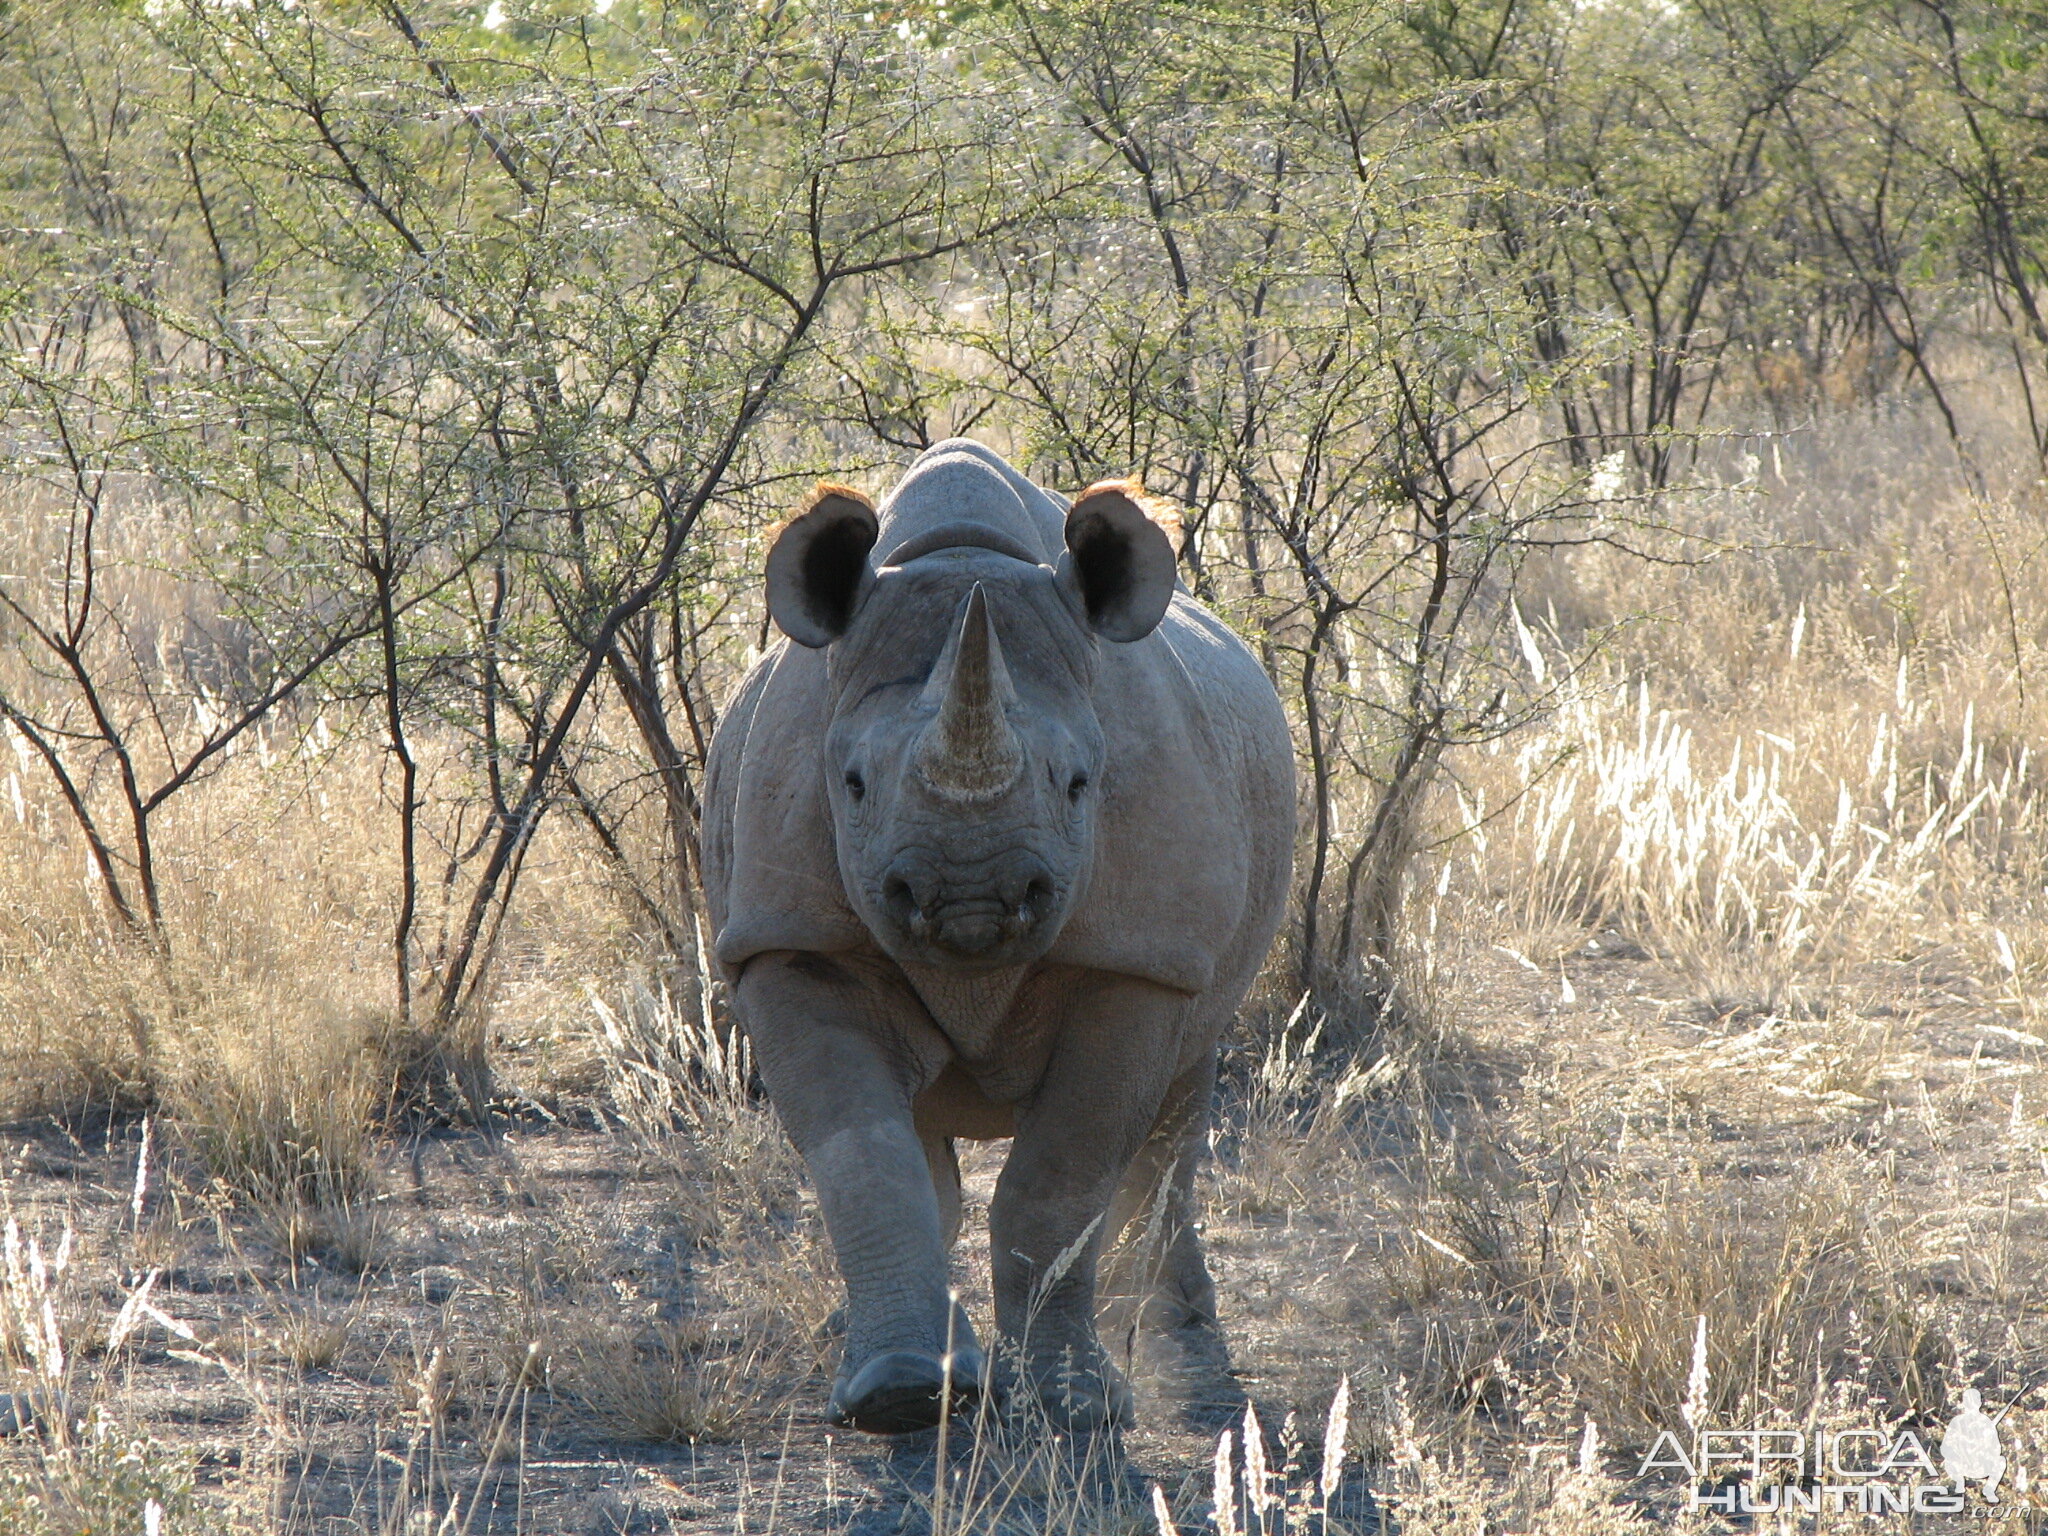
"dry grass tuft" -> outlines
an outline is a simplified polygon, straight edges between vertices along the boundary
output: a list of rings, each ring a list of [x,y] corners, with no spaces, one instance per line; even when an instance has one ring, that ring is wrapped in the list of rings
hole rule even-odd
[[[628,1440],[688,1443],[739,1440],[748,1430],[767,1431],[810,1374],[793,1343],[749,1318],[735,1318],[727,1327],[695,1320],[646,1328],[596,1326],[568,1347],[565,1369],[569,1389],[608,1431]]]
[[[839,1299],[839,1284],[814,1204],[807,1197],[801,1161],[756,1087],[744,1036],[722,1031],[705,988],[642,984],[615,1010],[593,993],[594,1044],[614,1083],[613,1102],[625,1139],[674,1174],[679,1225],[692,1251],[697,1283],[685,1317],[638,1324],[581,1321],[556,1342],[555,1355],[571,1391],[616,1432],[641,1441],[725,1440],[772,1422],[798,1391],[815,1385],[834,1363],[828,1320]]]
[[[1940,933],[1941,918],[1961,918],[1996,875],[2042,837],[2044,812],[2029,753],[1992,753],[1966,705],[1948,763],[1912,762],[1912,741],[1926,734],[1934,701],[1911,688],[1903,661],[1894,705],[1863,717],[1783,721],[1732,732],[1717,721],[1723,746],[1715,758],[1698,728],[1653,705],[1649,684],[1569,684],[1553,722],[1512,749],[1503,747],[1459,795],[1474,886],[1491,905],[1503,934],[1541,962],[1554,963],[1596,928],[1613,928],[1638,938],[1680,969],[1716,1011],[1815,1008],[1848,966],[1961,936],[1959,923]]]
[[[1559,1277],[1569,1290],[1569,1312],[1558,1364],[1597,1421],[1647,1439],[1673,1422],[1691,1391],[1702,1319],[1708,1389],[1694,1409],[1716,1424],[1804,1422],[1822,1406],[1814,1398],[1827,1384],[1854,1381],[1863,1396],[1916,1419],[1941,1411],[1953,1359],[1927,1295],[1912,1293],[1910,1256],[1842,1176],[1802,1180],[1799,1189],[1730,1196],[1680,1176],[1653,1198],[1629,1200],[1593,1191]]]
[[[284,1302],[282,1318],[269,1335],[269,1342],[278,1356],[300,1371],[330,1370],[342,1360],[360,1324],[360,1307],[337,1308],[314,1299],[303,1302]]]
[[[723,1249],[741,1249],[764,1215],[774,1221],[789,1221],[802,1207],[803,1164],[754,1081],[749,1043],[717,1010],[713,995],[703,985],[651,985],[643,980],[616,1011],[593,992],[590,1002],[598,1024],[592,1038],[612,1086],[612,1101],[625,1132],[674,1170],[682,1187],[692,1191],[695,1240]]]
[[[1403,1052],[1399,1039],[1387,1038],[1383,1052],[1371,1060],[1333,1059],[1325,1048],[1327,1017],[1305,995],[1277,1028],[1260,1032],[1239,1056],[1211,1199],[1220,1210],[1244,1219],[1283,1213],[1317,1197],[1334,1159],[1346,1157],[1357,1111],[1368,1102],[1397,1097],[1418,1085],[1420,1068],[1412,1052]]]
[[[1705,495],[1687,509],[1699,532],[1756,549],[1701,566],[1647,567],[1605,553],[1581,554],[1531,573],[1522,638],[1531,687],[1555,705],[1546,725],[1460,758],[1437,825],[1459,840],[1455,881],[1494,938],[1549,966],[1597,931],[1612,928],[1681,969],[1715,1010],[1822,1011],[1856,967],[1954,949],[1984,971],[2018,979],[2043,953],[2038,871],[2048,818],[2037,744],[2048,731],[2048,632],[2023,617],[2048,611],[2048,543],[2024,500],[1987,498],[1943,474],[1940,453],[1900,432],[1896,420],[1850,416],[1773,448],[1777,469],[1743,496]]]
[[[0,1529],[30,1536],[84,1536],[136,1526],[150,1504],[175,1532],[194,1506],[191,1458],[119,1423],[99,1399],[107,1395],[108,1376],[126,1341],[139,1329],[166,1319],[151,1306],[147,1282],[130,1292],[113,1318],[103,1319],[77,1260],[75,1232],[67,1221],[58,1233],[28,1230],[10,1213],[0,1247],[0,1368],[5,1371],[7,1428],[25,1453],[0,1462]]]
[[[379,1253],[372,1121],[378,1085],[366,1027],[339,1021],[304,1021],[272,1015],[272,1028],[222,1029],[217,1045],[200,1057],[173,1093],[172,1107],[186,1147],[221,1192],[254,1214],[267,1238],[294,1261],[313,1256],[355,1273],[375,1265]]]

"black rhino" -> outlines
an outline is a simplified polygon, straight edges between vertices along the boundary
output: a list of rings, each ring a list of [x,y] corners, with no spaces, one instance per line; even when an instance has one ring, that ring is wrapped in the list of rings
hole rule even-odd
[[[1176,582],[1174,549],[1129,482],[1099,484],[1069,505],[975,442],[953,439],[922,453],[878,513],[860,493],[824,485],[776,539],[767,561],[768,610],[787,639],[761,658],[725,712],[710,752],[704,851],[716,952],[769,1094],[812,1175],[847,1292],[847,1333],[830,1407],[837,1422],[889,1434],[937,1422],[948,1332],[948,1257],[961,1217],[954,1139],[1015,1137],[990,1209],[995,1321],[1014,1363],[992,1373],[963,1317],[953,1333],[956,1402],[996,1382],[1033,1394],[1058,1424],[1083,1430],[1124,1418],[1130,1393],[1101,1336],[1127,1358],[1225,1360],[1192,1204],[1192,1180],[1207,1130],[1219,1039],[1269,949],[1290,888],[1295,798],[1289,731],[1272,685],[1247,649]],[[1127,1227],[1147,1240],[1112,1244]]]

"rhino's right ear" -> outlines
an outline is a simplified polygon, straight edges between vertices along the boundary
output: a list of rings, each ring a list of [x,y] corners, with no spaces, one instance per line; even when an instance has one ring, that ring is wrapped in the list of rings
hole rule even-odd
[[[874,578],[867,558],[878,537],[878,519],[872,503],[862,493],[842,485],[820,484],[803,511],[780,530],[766,561],[767,604],[773,621],[790,639],[810,648],[824,647],[845,632]]]

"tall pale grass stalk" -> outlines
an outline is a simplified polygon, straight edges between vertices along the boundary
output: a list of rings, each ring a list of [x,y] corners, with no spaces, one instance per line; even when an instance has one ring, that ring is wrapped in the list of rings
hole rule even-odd
[[[1835,716],[1736,733],[1709,767],[1702,728],[1655,704],[1647,680],[1626,688],[1579,680],[1566,685],[1553,720],[1527,739],[1484,755],[1454,794],[1470,882],[1507,930],[1530,947],[1562,952],[1596,927],[1615,927],[1666,956],[1716,1005],[1775,1010],[1805,1002],[1807,988],[1864,959],[1909,951],[1944,937],[1940,919],[1970,910],[1974,877],[2019,863],[2047,828],[2030,747],[1990,743],[1977,731],[1972,707],[1941,761],[1925,757],[1933,703],[1909,688],[1903,666],[1893,707],[1846,720]]]

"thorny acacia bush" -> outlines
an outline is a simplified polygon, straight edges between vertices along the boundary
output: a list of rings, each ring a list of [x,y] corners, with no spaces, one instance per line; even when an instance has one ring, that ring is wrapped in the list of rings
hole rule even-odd
[[[385,757],[365,787],[385,809],[392,860],[386,938],[393,1036],[411,1055],[412,1090],[480,1108],[489,1073],[473,1028],[535,827],[563,804],[626,866],[624,829],[644,800],[667,859],[634,869],[657,927],[689,909],[696,761],[753,625],[734,604],[760,554],[753,538],[819,456],[796,403],[823,361],[838,294],[1013,224],[1017,198],[990,162],[993,144],[1022,144],[1009,103],[920,54],[881,55],[857,19],[754,11],[609,32],[595,44],[419,27],[409,15],[271,6],[7,15],[9,98],[43,103],[14,199],[33,235],[7,299],[8,498],[20,528],[0,710],[90,860],[114,929],[170,974],[182,944],[155,844],[176,803],[280,711],[303,730],[318,710]],[[614,696],[636,739],[627,765],[594,732],[595,696]],[[102,168],[89,188],[64,170],[86,142]],[[462,770],[428,782],[435,756]]]
[[[1814,401],[1905,386],[1932,405],[1980,501],[2003,461],[1955,382],[1963,356],[1999,357],[2019,386],[2019,442],[2039,447],[2029,192],[2007,169],[2031,152],[2023,101],[2044,60],[2003,11],[1864,14],[1815,5],[1773,31],[1729,11],[1507,4],[1468,12],[1358,0],[1282,15],[1196,5],[872,11],[799,7],[233,6],[167,0],[134,10],[13,5],[0,25],[15,262],[0,312],[10,534],[3,703],[24,784],[47,783],[66,842],[100,888],[105,926],[175,1011],[184,919],[159,842],[184,799],[277,719],[378,753],[356,791],[383,816],[387,1042],[405,1103],[476,1111],[493,1091],[482,1020],[534,836],[550,816],[582,824],[662,948],[693,948],[698,773],[720,699],[765,633],[754,591],[764,531],[819,470],[859,477],[951,432],[978,431],[1055,485],[1137,470],[1182,506],[1188,580],[1253,638],[1295,716],[1304,767],[1302,892],[1288,941],[1298,978],[1356,1024],[1386,995],[1402,896],[1445,765],[1550,712],[1596,626],[1548,678],[1514,666],[1523,568],[1631,552],[1690,560],[1728,543],[1728,529],[1672,490],[1729,478],[1711,437],[1795,423]],[[1859,188],[1880,182],[1844,133],[1887,122],[1915,197],[1857,223]],[[146,1008],[130,1008],[131,1089],[153,1094]],[[2015,568],[1984,524],[2015,654]],[[1917,267],[1872,271],[1873,252],[1916,251]]]

